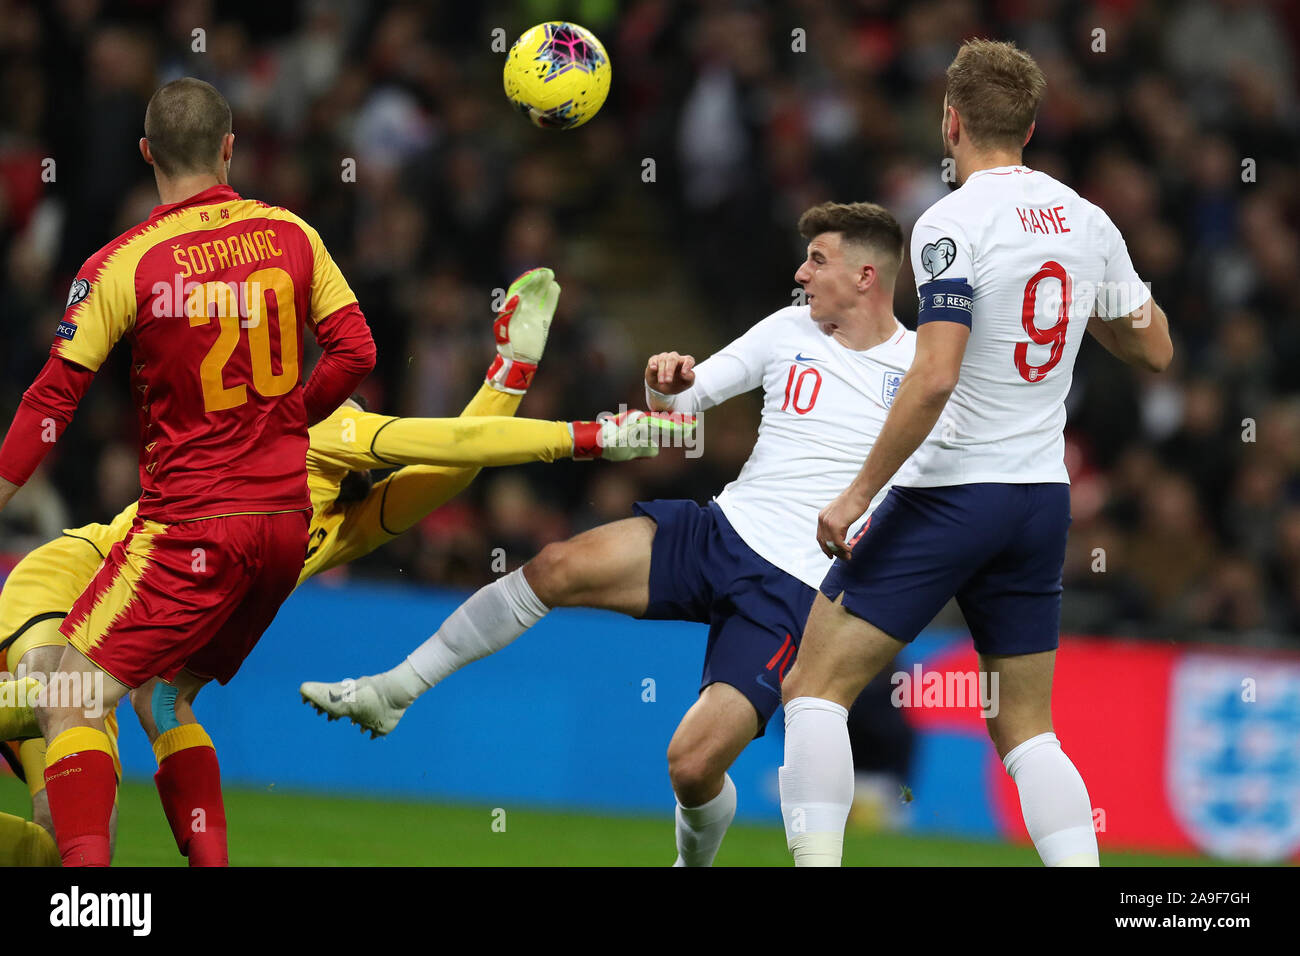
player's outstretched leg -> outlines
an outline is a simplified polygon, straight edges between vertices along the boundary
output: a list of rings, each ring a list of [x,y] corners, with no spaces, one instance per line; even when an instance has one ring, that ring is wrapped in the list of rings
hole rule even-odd
[[[1080,773],[1062,749],[1051,723],[1051,690],[1055,650],[1014,656],[980,655],[981,670],[997,677],[998,713],[988,720],[988,728],[998,753],[1018,789],[1025,826],[1045,866],[1099,866],[1099,855],[1089,796]]]
[[[675,814],[677,857],[674,866],[711,866],[736,810],[736,789],[727,770],[759,731],[759,718],[751,702],[733,686],[719,682],[708,685],[688,711],[675,732],[668,749],[669,774],[677,801]]]
[[[639,617],[648,604],[649,567],[655,524],[650,518],[636,517],[598,527],[564,542],[547,545],[533,561],[476,592],[445,620],[437,632],[409,655],[401,664],[382,674],[330,683],[306,682],[299,689],[304,700],[332,719],[346,717],[374,736],[389,734],[417,697],[465,665],[503,649],[557,606],[577,606],[613,610]]]
[[[837,866],[841,864],[843,835],[854,793],[854,770],[847,724],[848,710],[870,680],[906,646],[819,593],[814,601],[795,664],[783,683],[786,737],[784,763],[779,772],[782,812],[789,846],[797,866]]]

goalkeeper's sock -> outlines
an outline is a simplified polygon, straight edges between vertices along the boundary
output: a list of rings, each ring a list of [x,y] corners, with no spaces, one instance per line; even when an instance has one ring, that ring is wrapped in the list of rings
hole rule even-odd
[[[785,705],[785,763],[779,770],[781,805],[788,845],[797,866],[837,866],[841,864],[843,836],[854,793],[854,770],[845,708],[829,700],[801,696]]]
[[[1045,866],[1099,866],[1098,848],[1089,797],[1080,774],[1062,750],[1055,734],[1049,732],[1032,737],[1011,750],[1002,762],[1018,788],[1024,823]]]
[[[220,772],[214,745],[205,730],[197,722],[175,726],[158,736],[153,745],[159,767],[154,779],[164,811],[179,850],[188,860],[191,867],[228,866],[227,825],[220,783]]]
[[[729,774],[725,774],[722,790],[712,799],[697,807],[684,807],[678,802],[675,813],[678,856],[674,866],[681,867],[711,867],[725,834],[735,815],[737,802],[735,785]]]
[[[48,800],[62,862],[65,867],[110,865],[110,821],[116,795],[117,782],[109,738],[104,732],[79,725],[63,731],[50,742],[47,753],[45,775]]]
[[[544,617],[549,610],[534,593],[521,567],[479,590],[447,618],[435,634],[412,652],[403,664],[380,676],[385,680],[385,689],[394,705],[406,708],[420,694],[465,665],[501,650]]]
[[[33,710],[32,705],[43,686],[40,681],[32,677],[25,677],[20,679],[0,682],[0,740],[16,740],[41,736]]]
[[[61,861],[58,847],[53,837],[43,828],[32,822],[8,813],[0,813],[0,867],[58,867]]]

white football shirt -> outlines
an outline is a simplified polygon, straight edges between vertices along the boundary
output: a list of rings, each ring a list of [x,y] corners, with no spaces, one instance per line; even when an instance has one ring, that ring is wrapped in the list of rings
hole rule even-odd
[[[1020,165],[977,171],[958,189],[931,206],[914,225],[911,253],[922,309],[947,280],[962,280],[972,288],[971,333],[955,388],[934,431],[894,476],[897,486],[931,487],[982,482],[1022,483],[1070,481],[1064,462],[1065,399],[1088,320],[1095,310],[1106,320],[1133,313],[1151,296],[1135,271],[1123,237],[1102,210],[1050,176]],[[926,285],[939,279],[926,297]]]
[[[817,514],[851,483],[870,451],[915,351],[915,334],[899,324],[886,342],[867,350],[854,352],[823,332],[811,318],[809,306],[782,308],[697,366],[693,386],[673,398],[672,410],[689,413],[705,410],[762,385],[764,401],[756,445],[738,477],[714,499],[745,543],[762,558],[816,589],[832,563],[816,545]],[[872,509],[884,498],[885,489],[872,504]]]

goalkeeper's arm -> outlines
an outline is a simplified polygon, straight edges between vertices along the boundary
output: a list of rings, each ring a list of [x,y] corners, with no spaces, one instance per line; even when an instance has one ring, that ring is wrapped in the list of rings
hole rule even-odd
[[[488,467],[552,461],[563,458],[623,460],[657,454],[659,440],[675,433],[689,433],[694,421],[632,413],[605,421],[548,421],[498,416],[443,418],[405,418],[381,416],[345,407],[311,430],[311,454],[352,470],[415,465],[458,467]]]

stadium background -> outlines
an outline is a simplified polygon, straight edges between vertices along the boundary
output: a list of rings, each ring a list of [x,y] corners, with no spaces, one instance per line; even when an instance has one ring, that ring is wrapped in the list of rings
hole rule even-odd
[[[1074,642],[1090,684],[1073,686],[1063,661],[1057,696],[1058,724],[1086,711],[1099,748],[1143,720],[1117,773],[1151,778],[1136,797],[1096,793],[1106,750],[1084,772],[1117,846],[1269,858],[1295,854],[1300,822],[1300,320],[1292,287],[1300,271],[1297,84],[1300,8],[1281,2],[780,2],[300,3],[0,1],[0,406],[8,415],[43,362],[73,271],[97,247],[146,215],[157,199],[136,147],[148,94],[174,76],[198,75],[221,88],[236,114],[232,183],[241,193],[292,208],[316,225],[359,297],[380,351],[366,392],[375,408],[408,415],[456,415],[487,365],[492,294],[529,266],[552,265],[564,289],[546,359],[519,414],[570,419],[640,403],[639,368],[648,352],[669,347],[703,356],[792,298],[803,245],[791,227],[802,209],[824,199],[881,201],[909,225],[942,192],[937,131],[943,70],[963,36],[1014,38],[1044,66],[1050,91],[1025,163],[1059,176],[1110,212],[1172,321],[1178,360],[1165,376],[1138,375],[1085,345],[1070,400],[1069,461],[1075,489],[1063,630],[1113,639]],[[671,811],[662,748],[693,693],[703,641],[692,626],[632,625],[608,615],[554,614],[542,633],[439,687],[389,741],[362,743],[296,705],[296,682],[378,669],[428,633],[464,591],[492,580],[494,547],[515,567],[547,542],[621,516],[638,497],[708,497],[734,475],[750,449],[759,403],[742,398],[708,416],[700,460],[674,453],[624,467],[564,463],[484,473],[467,492],[402,539],[296,596],[236,684],[201,704],[231,782],[323,790],[622,812]],[[67,526],[108,517],[138,494],[124,354],[109,362],[44,470],[0,517],[0,548],[10,562]],[[499,88],[503,48],[530,24],[560,16],[585,24],[603,39],[615,68],[612,93],[599,118],[577,132],[538,132],[510,110]],[[908,712],[916,738],[908,781],[916,801],[891,815],[910,830],[1017,839],[977,721]],[[780,758],[778,725],[742,764],[742,814],[772,827],[770,774]],[[961,660],[946,616],[916,648],[923,660]],[[1271,707],[1235,708],[1226,688],[1255,679]],[[148,751],[127,731],[128,768],[148,773]],[[906,323],[916,311],[905,268],[896,308]],[[965,772],[986,774],[976,801],[960,786]],[[642,700],[644,678],[657,680],[655,707]],[[270,814],[285,826],[298,802]]]

